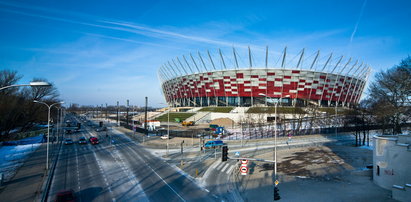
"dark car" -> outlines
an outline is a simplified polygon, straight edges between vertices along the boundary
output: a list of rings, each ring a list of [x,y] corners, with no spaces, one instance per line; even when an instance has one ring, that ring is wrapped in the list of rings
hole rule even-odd
[[[85,137],[80,137],[78,143],[81,144],[87,144],[87,141]]]
[[[89,139],[91,144],[95,145],[93,144],[99,144],[98,138],[96,137],[90,137],[90,139]]]
[[[66,138],[64,142],[65,145],[69,145],[73,144],[73,142],[71,138]]]
[[[63,190],[65,191],[61,191],[56,194],[55,202],[75,202],[76,200],[76,198],[73,190]]]

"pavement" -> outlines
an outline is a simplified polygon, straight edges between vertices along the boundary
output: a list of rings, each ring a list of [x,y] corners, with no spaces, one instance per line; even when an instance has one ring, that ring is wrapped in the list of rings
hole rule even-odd
[[[21,202],[30,201],[36,201],[39,196],[40,192],[46,172],[45,168],[46,162],[46,145],[44,142],[38,149],[31,154],[31,155],[18,170],[16,174],[10,181],[6,182],[1,186],[0,195],[0,201],[23,201]]]
[[[230,172],[236,170],[233,162],[229,164],[224,164],[220,159],[221,154],[217,153],[217,158],[213,160],[214,152],[201,152],[198,146],[198,142],[193,142],[193,138],[174,138],[170,140],[170,158],[162,157],[170,162],[175,161],[171,164],[177,165],[180,158],[179,153],[180,142],[185,141],[184,146],[184,150],[186,157],[185,164],[180,167],[185,172],[189,174],[201,182],[210,184],[210,182],[205,182],[202,177],[218,180],[213,186],[210,191],[218,190],[218,185],[223,183],[234,176],[234,171],[232,175]],[[0,187],[0,199],[7,199],[7,201],[38,201],[45,178],[46,144],[42,144],[27,160],[12,179]],[[263,141],[249,140],[245,142],[237,141],[227,141],[230,146],[230,153],[236,151],[241,151],[242,154],[252,152],[256,155],[255,150],[268,149],[273,147],[273,140],[267,139]],[[116,130],[126,134],[137,142],[148,148],[157,151],[159,155],[164,155],[164,148],[165,141],[155,137],[146,138],[143,134],[135,133],[130,130],[120,127],[116,127]],[[238,196],[233,196],[229,193],[234,191],[232,184],[227,184],[220,194],[218,193],[220,199],[231,200],[238,199]],[[131,152],[139,155],[142,151],[137,144],[132,147],[125,147],[123,152],[119,147],[119,151],[125,155]],[[309,136],[314,145],[320,142],[335,142],[333,138],[318,136]],[[292,145],[303,147],[307,145],[307,137],[302,138],[300,142],[299,137],[294,137]],[[152,161],[153,157],[147,158],[145,157],[152,155],[144,152],[144,155],[138,157],[140,161],[153,164],[160,163]],[[70,150],[63,150],[63,155],[59,158],[72,159],[73,155]],[[290,147],[285,138],[278,138],[279,144],[286,148]],[[138,171],[129,171],[125,169],[124,162],[120,163],[124,165],[116,170],[128,171],[124,173],[138,173]],[[76,167],[77,171],[81,165],[77,163],[78,159],[69,164],[77,165]],[[150,198],[157,198],[156,194],[148,192]],[[109,155],[110,158],[118,159],[118,157]],[[92,183],[91,188],[99,187]],[[68,184],[73,183],[76,185],[74,181],[67,181]],[[60,177],[68,178],[63,173]],[[73,176],[73,180],[80,176]],[[172,174],[167,172],[166,177]],[[90,150],[86,150],[83,156]],[[136,158],[134,155],[128,158]],[[161,163],[160,166],[168,166]],[[190,197],[194,197],[194,195],[186,195]],[[106,196],[110,198],[111,193]],[[127,144],[125,140],[120,140]],[[182,183],[177,180],[177,184]],[[185,180],[185,184],[190,183]],[[96,153],[98,156],[103,154]],[[173,184],[176,182],[167,182]],[[69,185],[63,185],[63,188]],[[72,150],[77,152],[80,150]],[[94,159],[91,157],[86,159]],[[56,178],[60,178],[57,174]],[[142,186],[150,186],[148,184]],[[57,191],[56,189],[50,192]],[[208,170],[209,174],[206,174]]]

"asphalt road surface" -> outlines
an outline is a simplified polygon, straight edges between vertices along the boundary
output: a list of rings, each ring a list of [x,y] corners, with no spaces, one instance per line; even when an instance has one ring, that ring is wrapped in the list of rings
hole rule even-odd
[[[109,137],[106,137],[106,132],[96,132],[89,128],[83,128],[83,132],[67,135],[65,136],[74,139],[75,144],[62,146],[52,181],[48,201],[53,201],[56,195],[59,191],[72,189],[75,193],[78,201],[214,201],[215,199],[208,191],[198,185],[188,177],[183,174],[160,158],[152,154],[139,145],[115,130],[109,131]],[[86,145],[79,145],[78,140],[82,135],[87,139],[93,135],[99,138],[101,144],[95,145],[91,145],[89,141]]]

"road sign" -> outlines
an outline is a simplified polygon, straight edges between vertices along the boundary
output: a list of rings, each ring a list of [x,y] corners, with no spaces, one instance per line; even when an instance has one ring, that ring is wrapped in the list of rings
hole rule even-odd
[[[247,175],[248,169],[248,167],[246,166],[241,166],[240,169],[241,175]]]
[[[240,152],[235,152],[235,156],[240,156]]]
[[[248,164],[248,160],[241,160],[241,164],[243,164],[247,165]]]

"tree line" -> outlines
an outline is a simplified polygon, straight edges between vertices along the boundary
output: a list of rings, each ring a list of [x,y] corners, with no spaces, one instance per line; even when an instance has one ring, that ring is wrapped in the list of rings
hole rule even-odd
[[[52,85],[47,87],[43,86],[13,87],[7,88],[0,91],[0,140],[8,139],[12,136],[13,132],[24,132],[32,129],[36,124],[40,123],[47,124],[48,116],[48,109],[44,104],[34,103],[34,100],[40,101],[49,104],[60,102],[59,95],[57,88]],[[12,85],[18,85],[23,75],[19,75],[17,71],[9,70],[0,70],[0,87],[4,87]],[[57,120],[57,108],[52,107],[51,114],[51,120]],[[50,83],[45,78],[33,78],[32,81],[42,81]]]

